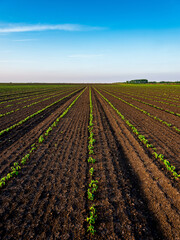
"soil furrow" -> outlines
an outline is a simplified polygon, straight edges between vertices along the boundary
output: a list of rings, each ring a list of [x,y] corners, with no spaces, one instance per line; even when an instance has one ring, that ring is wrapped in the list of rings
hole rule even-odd
[[[180,151],[179,147],[180,143],[180,139],[179,134],[171,130],[170,128],[159,122],[150,118],[144,114],[113,97],[103,92],[103,95],[122,113],[138,130],[138,131],[148,139],[150,143],[154,145],[159,153],[163,154],[170,162],[172,164],[176,167],[177,171],[179,171],[180,169]]]
[[[129,103],[130,103],[146,111],[154,116],[158,117],[164,121],[165,121],[174,125],[179,128],[180,128],[180,121],[179,117],[169,113],[164,111],[157,109],[151,106],[149,106],[141,102],[134,100],[129,97],[123,95],[113,91],[109,92],[116,96],[121,98]],[[177,111],[178,112],[179,108]]]
[[[2,239],[28,239],[47,239],[51,238],[64,239],[82,239],[85,234],[84,224],[84,220],[86,216],[85,205],[86,204],[85,197],[86,173],[87,165],[87,153],[88,133],[87,129],[88,123],[88,115],[89,111],[88,106],[88,96],[85,92],[78,100],[78,101],[63,119],[59,123],[55,131],[51,131],[50,138],[38,150],[24,168],[22,173],[1,192],[1,203],[2,207],[1,212],[2,219],[0,228]],[[77,111],[81,105],[82,111]],[[11,212],[7,212],[10,207]]]
[[[67,93],[67,92],[51,98],[45,101],[43,101],[37,104],[31,106],[27,108],[22,108],[19,110],[9,115],[6,115],[0,118],[0,130],[6,129],[14,124],[15,124],[23,119],[24,119],[30,115],[36,112],[53,103],[57,101],[63,97],[69,94],[71,92]]]
[[[61,115],[62,113],[73,100],[76,96],[75,96],[71,99],[70,99],[61,106],[41,123],[35,126],[28,134],[28,137],[26,134],[25,140],[23,136],[15,142],[15,143],[5,150],[0,154],[0,165],[1,163],[0,175],[3,176],[5,175],[9,172],[10,166],[13,162],[19,162],[24,155],[28,152],[31,147],[31,146],[47,128],[51,126],[51,125],[57,117]],[[62,122],[62,126],[69,123],[66,123]]]
[[[39,124],[40,124],[56,110],[70,99],[71,99],[79,93],[79,91],[75,93],[59,102],[43,111],[42,113],[38,114],[32,118],[20,125],[13,129],[9,132],[4,134],[0,137],[0,153],[17,141],[20,138],[24,136],[37,126]]]
[[[153,162],[145,153],[139,144],[129,132],[122,121],[121,121],[113,110],[98,96],[99,100],[104,108],[109,121],[112,128],[123,150],[126,157],[127,161],[124,160],[124,164],[127,164],[128,170],[134,172],[138,180],[136,183],[136,178],[134,177],[128,179],[132,179],[132,187],[133,185],[133,178],[135,185],[132,189],[139,188],[136,192],[141,192],[144,200],[143,206],[147,206],[149,210],[145,210],[146,213],[150,214],[150,219],[158,222],[161,227],[163,233],[167,239],[179,239],[180,235],[179,234],[180,219],[179,215],[180,207],[179,197],[180,195],[178,191],[173,187],[171,183],[156,166]],[[151,174],[146,170],[150,170]],[[117,119],[119,120],[117,125]],[[125,185],[123,189],[126,189]],[[152,178],[151,173],[154,177]],[[145,163],[146,169],[144,166]],[[153,179],[157,179],[156,181]],[[165,196],[169,196],[168,198]]]
[[[146,206],[146,201],[141,194],[141,189],[139,185],[134,172],[131,168],[125,155],[121,145],[119,143],[112,128],[106,115],[99,101],[96,99],[95,101],[97,105],[95,112],[98,114],[93,117],[97,120],[98,126],[99,131],[97,131],[97,140],[100,145],[96,147],[102,150],[101,156],[99,156],[98,161],[100,161],[99,158],[104,158],[100,165],[104,171],[101,170],[100,176],[105,175],[103,183],[103,189],[98,189],[104,193],[105,189],[107,196],[108,196],[109,207],[107,208],[110,209],[108,218],[111,223],[111,234],[107,234],[115,237],[111,239],[163,239],[161,234],[158,229],[158,224],[154,219],[153,215]],[[103,211],[103,206],[101,206],[101,211]],[[100,199],[102,202],[102,193]]]

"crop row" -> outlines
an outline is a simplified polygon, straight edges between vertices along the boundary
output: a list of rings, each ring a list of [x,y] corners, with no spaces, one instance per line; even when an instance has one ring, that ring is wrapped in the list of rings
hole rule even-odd
[[[162,97],[162,95],[158,95],[160,96],[153,96],[153,98],[158,98],[163,99],[167,101],[169,101],[169,100],[173,102],[178,102],[176,103],[180,102],[178,100],[174,100],[166,97]]]
[[[94,177],[94,168],[93,166],[96,161],[93,157],[94,153],[94,146],[93,146],[95,142],[93,130],[93,108],[92,101],[91,88],[89,88],[89,92],[90,108],[89,125],[88,124],[89,138],[88,151],[89,155],[88,162],[91,166],[90,167],[89,174],[90,172],[90,180],[89,187],[87,191],[87,195],[89,200],[92,201],[94,201],[94,194],[97,190],[98,186],[98,180],[95,180]],[[93,236],[96,231],[94,227],[96,218],[97,218],[96,211],[96,207],[93,203],[89,209],[89,217],[86,218],[87,223],[88,221],[88,226],[87,231],[89,231]]]
[[[154,91],[153,89],[153,92],[149,91],[149,88],[148,91],[145,93],[144,89],[145,90],[143,87],[143,92],[140,92],[138,95],[136,91],[136,96],[140,96],[145,98],[147,97],[147,93],[149,97],[149,94],[153,94],[151,95],[153,98],[153,100],[155,100],[154,98],[158,99],[163,99],[167,101],[177,102],[177,103],[180,101],[176,101],[179,99],[177,98],[175,98],[176,100],[170,99],[175,97],[170,96],[172,97],[165,97],[161,95],[159,95],[155,96]],[[135,93],[131,91],[129,92],[127,91],[123,93],[131,94],[133,94]],[[137,85],[137,90],[139,90],[138,87]],[[161,90],[163,89],[162,87]],[[159,90],[158,91],[159,93]],[[139,95],[140,94],[142,95]]]
[[[61,92],[52,96],[46,97],[48,98],[42,99],[40,100],[27,105],[22,107],[23,108],[18,108],[14,110],[12,110],[8,112],[1,114],[0,113],[0,117],[4,117],[5,116],[13,113],[25,108],[28,108],[39,103],[41,103],[48,100],[58,96],[60,96],[65,93],[70,91],[64,91],[66,92]]]
[[[36,94],[39,96],[34,95],[37,97],[30,98],[30,97],[26,100],[23,99],[22,101],[11,104],[5,105],[7,106],[0,107],[0,109],[3,109],[11,107],[15,105],[17,105],[25,103],[29,101],[30,101],[40,98],[47,96],[55,95],[54,94],[55,91],[52,92],[51,90],[50,92],[46,92],[41,94]],[[19,100],[17,99],[16,99],[17,101]]]
[[[14,101],[20,100],[24,99],[22,100],[29,98],[30,96],[34,96],[38,95],[39,96],[41,94],[47,93],[48,91],[48,93],[52,91],[51,89],[51,91],[43,90],[43,91],[29,92],[27,93],[31,93],[31,95],[19,97],[17,98],[18,95],[16,95],[16,97],[12,99],[9,100],[3,99],[3,101],[0,101],[0,104],[13,102]]]
[[[171,106],[178,107],[180,107],[180,106],[176,105],[178,104],[174,104],[167,102],[165,102],[161,100],[156,100],[153,98],[148,97],[139,95],[136,93],[136,95],[137,97],[149,100],[156,102],[157,102]],[[132,93],[126,92],[122,92],[129,95],[133,95],[134,97],[134,94]]]
[[[176,179],[178,179],[180,178],[180,174],[178,174],[175,170],[175,166],[171,165],[171,163],[166,159],[165,158],[163,154],[159,153],[157,153],[156,148],[152,145],[154,144],[150,144],[148,140],[147,140],[145,136],[141,135],[135,126],[128,120],[124,117],[124,115],[119,112],[108,99],[103,96],[97,89],[95,89],[104,100],[112,107],[125,123],[129,126],[132,131],[138,138],[148,150],[151,149],[153,150],[150,152],[155,159],[160,160],[165,166],[168,171],[171,172],[172,176]]]
[[[169,127],[172,127],[175,131],[180,132],[180,129],[175,126],[172,125],[172,124],[165,121],[161,119],[160,118],[153,115],[143,109],[140,108],[130,103],[119,97],[115,96],[115,95],[104,90],[103,91],[112,96],[115,98],[116,98],[121,101],[130,106],[140,111],[150,117],[153,118],[153,119],[158,121],[162,123],[163,124],[164,124]]]
[[[156,105],[154,105],[150,103],[145,102],[136,98],[128,96],[128,98],[132,99],[133,100],[137,101],[146,105],[150,106],[159,110],[164,111],[166,112],[174,115],[180,117],[180,114],[178,113],[176,113],[172,111],[162,108]]]
[[[18,87],[19,86],[15,84],[14,86],[10,84],[6,84],[8,85],[0,85],[0,91],[5,93],[6,94],[1,94],[1,98],[6,96],[10,97],[8,96],[16,95],[16,96],[18,95],[32,93],[36,92],[47,91],[49,89],[53,89],[49,87],[47,88],[40,88],[37,84],[36,87],[31,87],[34,85],[26,85],[26,86],[25,88],[25,84],[23,87],[22,85],[20,90]],[[27,86],[29,88],[26,88]]]
[[[46,110],[47,109],[51,107],[64,99],[70,96],[74,93],[80,90],[77,90],[73,92],[58,100],[45,107],[40,110],[36,112],[31,115],[28,116],[24,119],[5,129],[1,131],[0,132],[0,136],[7,132],[8,132],[16,127],[21,125],[30,119]]]
[[[18,85],[16,84],[13,85],[15,86],[8,84],[5,86],[0,85],[0,89],[1,93],[3,91],[7,93],[2,95],[1,94],[1,98],[7,96],[5,97],[9,97],[23,95],[34,93],[38,93],[52,91],[56,88],[51,86],[45,85],[49,87],[43,87],[43,88],[38,85],[34,84],[32,85],[30,84],[21,86],[21,90],[18,90]],[[14,88],[14,91],[11,90]]]
[[[21,170],[23,165],[25,165],[28,160],[29,160],[31,156],[45,140],[46,139],[47,139],[49,134],[53,129],[53,128],[57,126],[61,118],[63,118],[75,103],[78,99],[83,93],[86,90],[84,89],[73,101],[60,116],[56,118],[56,119],[51,125],[38,139],[38,142],[36,139],[36,142],[31,145],[31,148],[27,154],[23,156],[19,163],[18,162],[14,162],[12,165],[11,170],[6,176],[1,178],[0,181],[0,188],[1,188],[6,185],[9,180],[14,177],[18,175],[20,170]]]

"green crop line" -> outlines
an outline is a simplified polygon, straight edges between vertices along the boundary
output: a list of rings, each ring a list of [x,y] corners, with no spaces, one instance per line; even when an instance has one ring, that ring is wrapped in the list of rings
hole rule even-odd
[[[172,98],[167,98],[163,97],[160,95],[158,96],[152,96],[155,98],[160,98],[168,101],[169,100],[173,102],[175,102],[179,103],[179,101],[171,99]]]
[[[48,92],[42,93],[42,95],[38,94],[36,95],[39,95],[33,98],[32,99],[30,95],[30,97],[25,97],[29,99],[22,101],[21,101],[17,103],[13,104],[11,104],[1,107],[0,109],[3,109],[11,107],[15,105],[17,105],[25,103],[29,101],[35,100],[46,96],[47,97],[48,96],[52,96],[52,95],[56,96],[58,94],[54,95],[54,91],[52,92],[51,90],[50,92],[46,93]],[[62,91],[63,94],[64,92],[63,90],[63,93],[62,90],[61,89],[60,94]],[[58,93],[59,91],[60,90],[56,90]],[[17,99],[15,100],[19,100],[21,99]],[[65,93],[66,92],[68,91],[65,91]]]
[[[136,94],[136,97],[137,95],[140,99],[141,98],[154,101],[155,102],[157,102],[171,106],[178,107],[180,107],[179,105],[174,104],[162,101],[158,100],[156,100],[152,98],[147,97]],[[131,93],[127,92],[121,92],[129,95],[133,95],[134,97],[134,94],[130,92]]]
[[[94,136],[93,131],[93,108],[92,99],[91,88],[89,88],[89,96],[90,108],[89,123],[88,127],[89,135],[89,141],[88,148],[89,154],[88,163],[95,165],[93,164],[97,161],[91,156],[94,155],[94,147],[95,139],[92,137]],[[96,212],[96,208],[94,203],[89,209],[89,217],[85,218],[88,223],[87,232],[90,232],[92,236],[93,235],[94,235],[96,231],[95,228],[95,222],[97,217]],[[98,188],[98,180],[93,179],[94,171],[94,167],[91,167],[89,171],[90,175],[91,182],[89,183],[89,187],[87,191],[87,196],[90,201],[94,201],[95,195],[94,195]]]
[[[3,101],[0,102],[0,104],[7,103],[19,100],[29,98],[30,96],[25,96],[27,97],[21,97],[9,100],[6,100],[4,97]],[[47,93],[47,90],[42,90],[44,91],[40,91],[36,92],[33,94],[31,96],[35,96],[38,95],[39,97],[40,94],[44,94],[44,92]],[[28,92],[25,94],[29,93],[33,93],[31,92]],[[51,90],[50,92],[54,91],[55,90]],[[16,96],[18,96],[17,94]]]
[[[74,93],[80,90],[77,90],[60,99],[47,106],[40,110],[36,112],[22,120],[15,124],[1,131],[0,132],[0,136],[1,136],[5,133],[10,131],[11,130],[27,121],[32,118],[38,114],[39,114],[48,108],[49,108],[57,103],[70,96]]]
[[[158,121],[162,123],[163,124],[164,124],[169,127],[173,128],[175,131],[179,133],[180,131],[180,129],[175,126],[172,125],[172,124],[165,121],[155,116],[140,108],[126,101],[119,97],[115,96],[115,95],[108,92],[104,90],[101,90],[112,96],[115,98],[116,98],[121,101],[130,106],[140,111],[153,119]]]
[[[18,175],[19,174],[19,170],[21,170],[23,165],[27,164],[26,163],[30,158],[33,152],[35,152],[42,143],[47,139],[49,134],[53,129],[53,128],[57,126],[61,118],[63,118],[68,112],[72,107],[78,99],[83,93],[86,89],[86,87],[73,101],[59,117],[52,123],[51,127],[50,127],[46,130],[44,134],[43,134],[39,137],[38,142],[33,143],[31,146],[31,148],[27,154],[21,159],[20,163],[15,162],[13,163],[13,167],[11,167],[11,171],[4,177],[3,176],[0,180],[0,188],[1,188],[6,185],[9,180],[14,177]]]
[[[156,98],[158,98],[163,99],[167,101],[170,101],[179,103],[179,101],[176,101],[180,99],[179,98],[169,97],[165,97],[161,95],[159,95],[155,96],[154,93],[152,97],[154,98],[148,98],[154,100],[155,101],[157,101],[153,99]],[[143,98],[145,98],[147,97],[147,95],[143,90],[143,94],[142,92],[141,95],[137,95],[137,94],[135,95]],[[130,90],[128,91],[122,92],[124,93],[131,94],[129,95],[134,95],[132,91]],[[138,86],[134,86],[132,87],[137,87],[138,89]],[[161,86],[161,91],[163,89]],[[149,91],[148,89],[148,93],[149,95]],[[176,100],[172,100],[175,99],[176,99]]]
[[[64,91],[66,92],[62,92],[52,96],[48,97],[44,99],[30,104],[22,107],[23,108],[18,108],[14,110],[7,112],[3,114],[0,114],[0,118],[13,113],[18,111],[22,109],[30,107],[39,103],[41,103],[50,99],[56,96],[60,96],[65,93],[70,92],[68,91]]]
[[[180,114],[178,113],[176,113],[172,111],[162,108],[156,105],[154,105],[150,103],[145,102],[141,100],[137,99],[133,97],[128,96],[128,98],[130,98],[131,99],[139,102],[152,107],[162,111],[164,111],[173,115],[180,117]],[[121,93],[117,92],[115,92],[119,94]]]
[[[175,166],[171,165],[169,161],[166,159],[165,158],[163,154],[160,154],[156,152],[156,148],[151,144],[149,142],[145,137],[146,136],[141,135],[135,126],[128,121],[130,120],[128,120],[115,108],[111,102],[107,99],[96,89],[95,89],[102,98],[112,107],[125,123],[130,127],[132,131],[144,145],[147,149],[151,149],[153,150],[152,155],[156,159],[161,161],[165,166],[168,171],[171,172],[171,173],[174,178],[179,180],[180,176],[175,170]]]

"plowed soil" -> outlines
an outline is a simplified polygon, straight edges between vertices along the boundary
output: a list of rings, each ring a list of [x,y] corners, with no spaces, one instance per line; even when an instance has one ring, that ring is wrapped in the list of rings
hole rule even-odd
[[[177,116],[167,112],[164,110],[168,110],[168,108],[167,106],[163,106],[164,111],[145,104],[141,102],[137,101],[126,95],[122,94],[112,91],[110,91],[110,93],[118,97],[119,97],[129,103],[133,104],[133,105],[138,107],[146,111],[152,115],[158,117],[164,121],[165,121],[172,124],[172,126],[175,126],[179,128],[180,130],[180,117]],[[176,113],[180,113],[180,108],[176,107],[175,109],[175,106],[173,111]],[[159,107],[159,104],[155,104],[157,103],[151,101],[151,104],[155,105]],[[145,99],[140,99],[140,101],[145,101],[143,102],[150,103]],[[135,99],[139,99],[135,96],[134,97]],[[172,108],[171,110],[168,111],[172,111]]]
[[[102,91],[101,92],[119,111],[138,129],[140,133],[146,137],[149,141],[151,143],[156,147],[157,151],[158,152],[162,154],[177,168],[177,171],[180,171],[180,136],[178,132],[177,132],[172,128],[165,125],[160,122],[149,117],[145,114],[132,107],[125,103]],[[156,117],[156,109],[151,109],[151,114],[155,115]],[[175,118],[179,119],[179,116]]]
[[[47,100],[43,101],[42,101],[37,104],[31,106],[27,108],[19,107],[21,106],[15,107],[13,107],[14,110],[18,108],[20,109],[16,112],[11,113],[10,115],[6,115],[2,117],[0,117],[0,130],[6,129],[8,127],[18,122],[32,114],[40,110],[56,101],[57,101],[67,95],[71,93],[69,92],[67,93],[66,91],[64,94],[62,90],[62,95],[60,92],[58,96],[55,92],[54,96]],[[31,103],[28,103],[28,104],[24,103],[24,107],[25,106]],[[32,100],[31,104],[33,102]],[[43,98],[41,99],[43,100]]]
[[[18,176],[10,180],[7,185],[0,190],[0,240],[57,239],[68,240],[73,239],[84,240],[93,239],[116,240],[120,239],[127,240],[180,240],[180,198],[179,187],[170,178],[166,176],[165,171],[158,167],[117,114],[101,96],[92,88],[94,135],[96,141],[94,145],[94,156],[96,160],[94,176],[98,181],[98,189],[96,193],[94,202],[97,210],[97,217],[95,225],[96,232],[94,236],[87,232],[87,224],[86,219],[89,213],[89,207],[93,204],[87,197],[87,191],[89,182],[88,145],[89,98],[89,89],[87,88],[70,110],[60,121],[58,125],[53,129],[47,138],[32,155],[29,161],[22,168]],[[14,135],[9,135],[12,143],[8,145],[8,133],[6,141],[7,145],[1,145],[0,161],[1,165],[0,172],[3,177],[14,161],[19,161],[33,142],[39,137],[79,94],[77,93],[52,109],[40,120],[30,122],[23,128],[14,130]],[[148,125],[152,121],[145,117],[148,123],[144,128],[141,122],[142,116],[134,112],[114,98],[106,95],[108,99],[128,117],[144,131],[146,130],[146,135],[151,133],[151,139],[159,145],[161,150],[165,146],[165,150],[169,157],[174,156],[178,149],[176,144],[169,144],[157,136],[153,130],[155,123]],[[160,132],[163,128],[156,122],[157,131]],[[166,134],[177,134],[173,131]],[[178,158],[174,160],[178,164]],[[130,118],[134,113],[134,118]],[[174,140],[178,142],[178,137]]]

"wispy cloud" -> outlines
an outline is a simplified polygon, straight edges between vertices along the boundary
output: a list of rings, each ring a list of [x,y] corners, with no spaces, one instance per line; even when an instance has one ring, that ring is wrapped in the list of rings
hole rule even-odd
[[[70,55],[67,57],[72,58],[89,58],[100,57],[104,55],[102,54],[77,54],[73,55]]]
[[[39,24],[33,25],[16,25],[12,24],[10,25],[6,25],[2,26],[1,24],[0,29],[0,33],[13,33],[26,32],[43,31],[53,30],[64,31],[84,31],[101,30],[105,28],[98,27],[88,26],[76,24],[66,24],[48,25],[43,25]]]
[[[38,39],[16,39],[11,41],[18,42],[25,42],[32,41],[36,41]]]

